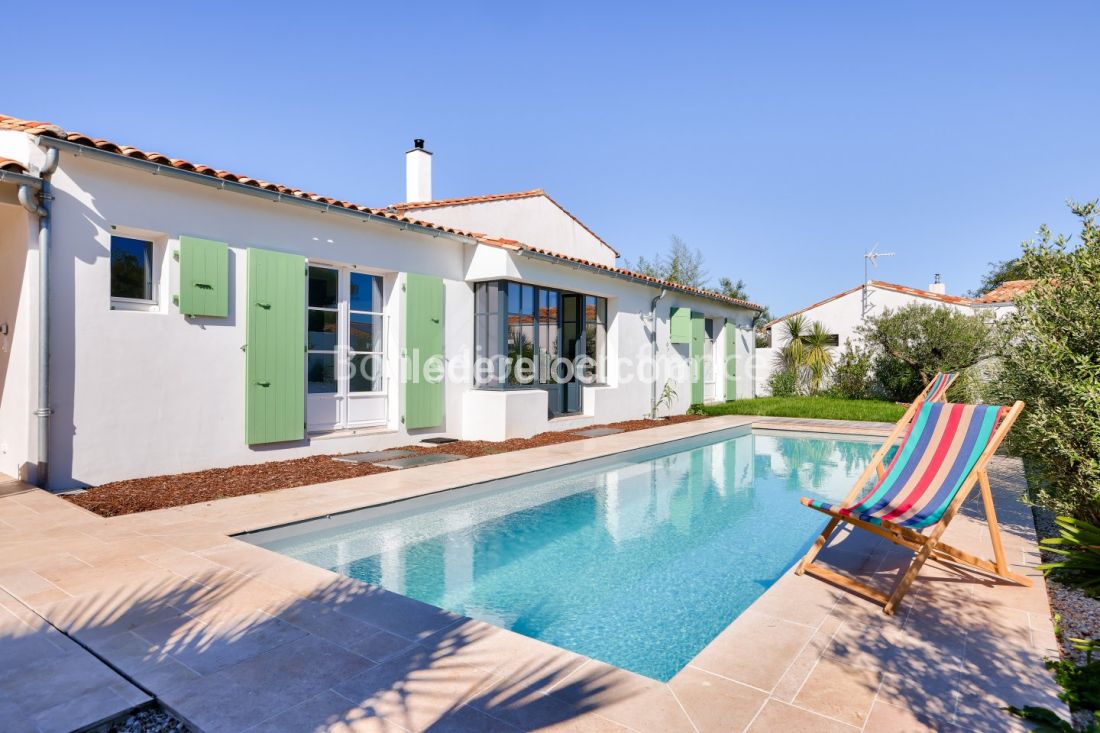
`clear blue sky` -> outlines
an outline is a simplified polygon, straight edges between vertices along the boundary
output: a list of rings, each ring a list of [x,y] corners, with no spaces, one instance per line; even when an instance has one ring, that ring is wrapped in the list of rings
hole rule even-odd
[[[951,293],[973,288],[991,260],[1013,256],[1041,223],[1073,232],[1064,200],[1100,197],[1099,2],[895,2],[621,3],[295,3],[274,11],[275,3],[91,3],[72,10],[17,2],[5,8],[8,73],[0,94],[0,112],[55,122],[67,128],[366,204],[382,205],[403,199],[403,155],[413,137],[424,137],[435,154],[434,194],[443,197],[544,187],[629,258],[662,250],[673,233],[705,252],[710,274],[744,278],[753,297],[779,314],[857,284],[862,276],[862,251],[876,242],[897,253],[876,272],[883,279],[922,287],[941,271]]]

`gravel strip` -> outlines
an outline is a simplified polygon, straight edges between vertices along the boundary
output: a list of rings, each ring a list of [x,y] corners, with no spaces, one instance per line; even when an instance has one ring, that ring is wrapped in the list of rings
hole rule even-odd
[[[126,716],[96,729],[96,733],[190,733],[190,729],[183,723],[162,708],[157,703],[133,712]]]
[[[342,461],[324,455],[303,458],[112,482],[77,493],[62,495],[65,499],[102,516],[108,517],[204,502],[230,497],[322,483],[394,470],[373,464]],[[459,441],[436,446],[414,445],[402,448],[419,453],[454,453],[468,458],[587,439],[570,431],[550,431],[527,438],[502,441]],[[682,415],[655,420],[635,420],[605,425],[586,426],[577,430],[604,427],[618,428],[626,432],[702,419],[695,415]]]

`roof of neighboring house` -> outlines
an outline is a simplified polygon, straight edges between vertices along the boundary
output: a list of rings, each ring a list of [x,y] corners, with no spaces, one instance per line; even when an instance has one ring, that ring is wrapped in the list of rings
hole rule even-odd
[[[486,244],[512,250],[531,252],[568,263],[572,263],[635,280],[639,282],[744,307],[760,312],[764,310],[763,306],[741,299],[733,298],[713,291],[664,280],[626,269],[607,265],[533,246],[511,239],[482,236],[479,240]]]
[[[495,238],[482,233],[470,232],[418,220],[396,213],[393,209],[385,210],[368,207],[233,173],[147,151],[68,131],[50,123],[25,120],[0,114],[0,130],[11,130],[58,139],[124,156],[143,160],[217,178],[351,210],[369,213],[380,217],[470,238],[470,240],[490,245],[535,252],[552,258],[627,277],[634,280],[760,311],[763,307],[747,301],[728,297],[713,291],[687,286],[651,277],[625,269],[608,266],[515,241]],[[0,158],[0,168],[22,173],[26,169],[16,161]],[[540,190],[525,193],[531,196],[546,194]]]
[[[27,168],[18,162],[4,157],[0,157],[0,170],[3,170],[11,172],[24,174],[28,173]]]
[[[405,202],[393,204],[389,208],[400,211],[415,209],[436,208],[503,201],[539,197],[544,197],[568,216],[598,241],[612,251],[617,257],[620,253],[598,235],[578,218],[559,203],[542,189],[538,188],[527,191],[473,196],[444,199],[422,202]]]
[[[917,297],[935,301],[959,305],[971,305],[976,301],[972,299],[960,296],[953,296],[883,281],[871,280],[867,284],[877,288],[910,295]],[[796,311],[784,315],[765,324],[764,328],[769,328],[779,323],[860,290],[864,285],[859,285],[819,301]]]
[[[1021,295],[1029,291],[1035,284],[1037,280],[1031,279],[1005,281],[1000,286],[981,296],[973,301],[978,304],[1009,303],[1013,302]]]

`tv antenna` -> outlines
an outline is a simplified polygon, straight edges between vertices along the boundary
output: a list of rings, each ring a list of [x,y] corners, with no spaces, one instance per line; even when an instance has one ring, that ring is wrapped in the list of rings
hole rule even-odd
[[[896,252],[879,252],[879,244],[875,243],[870,250],[864,253],[864,280],[862,292],[862,317],[866,318],[870,305],[868,288],[869,278],[869,266],[877,269],[877,261],[879,257],[884,257],[895,256]]]

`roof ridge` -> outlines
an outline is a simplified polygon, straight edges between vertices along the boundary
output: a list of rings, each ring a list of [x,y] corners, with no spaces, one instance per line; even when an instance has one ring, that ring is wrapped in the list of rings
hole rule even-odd
[[[487,194],[435,200],[423,202],[406,202],[391,204],[388,208],[396,211],[464,205],[543,196],[563,212],[598,241],[613,252],[616,256],[620,256],[618,250],[607,242],[570,211],[561,204],[542,188],[537,188],[527,191],[493,194]]]
[[[437,199],[421,202],[402,202],[391,204],[385,208],[398,210],[424,208],[430,208],[455,205],[462,205],[487,201],[532,197],[547,194],[541,187],[525,191],[475,195]]]

